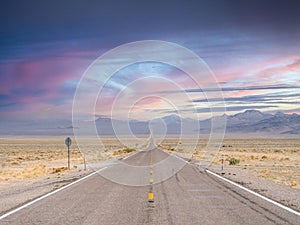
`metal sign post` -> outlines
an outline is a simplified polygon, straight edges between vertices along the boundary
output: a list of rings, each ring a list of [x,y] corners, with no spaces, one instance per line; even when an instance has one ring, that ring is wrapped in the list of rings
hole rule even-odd
[[[72,141],[70,137],[68,137],[65,139],[65,143],[68,148],[68,169],[70,169],[70,148]]]

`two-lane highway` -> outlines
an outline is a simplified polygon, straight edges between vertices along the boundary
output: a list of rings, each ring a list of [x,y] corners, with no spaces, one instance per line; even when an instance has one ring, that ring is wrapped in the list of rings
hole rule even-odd
[[[176,158],[161,150],[156,148],[152,150],[141,151],[123,160],[123,163],[138,167],[145,167],[149,171],[147,179],[154,177],[154,183],[152,187],[154,202],[149,202],[148,195],[151,184],[144,186],[128,186],[112,182],[96,173],[88,178],[16,212],[0,220],[0,224],[119,224],[180,224],[184,225],[193,224],[263,224],[300,224],[300,217],[262,199],[223,181],[198,168],[195,164],[186,163],[183,168],[165,181],[156,183],[156,179],[160,179],[164,171],[159,170],[163,167],[156,166],[163,162],[167,162],[168,158]],[[113,171],[118,164],[113,164],[102,171]],[[149,165],[152,160],[153,167],[152,173]],[[169,168],[171,164],[167,164]],[[122,176],[126,176],[125,172]]]

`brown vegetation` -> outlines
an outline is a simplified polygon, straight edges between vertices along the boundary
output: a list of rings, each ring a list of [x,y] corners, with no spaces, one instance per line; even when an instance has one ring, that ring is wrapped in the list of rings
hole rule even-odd
[[[213,159],[212,163],[215,165],[221,165],[223,155],[225,159],[225,166],[236,166],[242,169],[246,169],[253,173],[257,174],[261,177],[274,180],[276,182],[288,185],[292,187],[300,188],[300,139],[225,139],[216,155]],[[200,139],[193,153],[193,158],[200,160],[204,158],[208,151],[206,147],[208,141],[204,139]],[[179,140],[170,138],[165,140],[161,144],[162,148],[167,150],[174,149],[175,151],[178,141]],[[183,139],[183,143],[189,141]]]
[[[34,138],[30,137],[26,138],[19,138],[0,138],[0,181],[17,180],[40,177],[52,174],[63,175],[69,171],[67,167],[68,159],[68,153],[67,148],[64,142],[64,137],[50,137]],[[82,154],[76,144],[76,143],[73,137],[73,142],[70,149],[71,170],[78,168],[78,166],[83,164],[83,159]],[[119,141],[113,138],[107,138],[102,141],[106,149],[106,158],[112,157],[113,150],[122,148],[123,146]],[[133,149],[123,149],[121,153],[125,154],[131,152]]]
[[[300,139],[226,139],[222,144],[220,149],[213,159],[213,164],[217,165],[221,165],[222,154],[225,159],[225,166],[235,166],[242,169],[246,169],[262,177],[276,181],[293,187],[300,188]],[[52,174],[62,175],[68,172],[67,165],[67,149],[64,143],[64,137],[42,138],[0,138],[0,181],[17,180],[28,178],[40,177]],[[173,138],[165,138],[158,147],[171,152],[177,151],[182,153],[186,150],[190,151],[190,157],[200,160],[204,158],[208,151],[206,148],[207,140],[203,139],[199,139],[196,147],[191,144],[195,141],[190,139],[180,140]],[[118,140],[114,138],[100,139],[105,146],[105,152],[104,159],[118,156],[136,151],[136,149],[126,147]],[[83,164],[83,160],[82,155],[77,146],[74,140],[71,149],[71,171]]]

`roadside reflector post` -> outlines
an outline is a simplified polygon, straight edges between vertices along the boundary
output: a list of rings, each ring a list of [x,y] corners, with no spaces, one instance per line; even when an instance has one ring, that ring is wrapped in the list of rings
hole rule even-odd
[[[222,165],[221,168],[223,172],[224,169],[224,154],[222,154]]]
[[[68,148],[68,169],[70,169],[70,148],[72,141],[70,137],[68,137],[65,139],[65,143]]]
[[[83,158],[84,162],[84,169],[86,172],[86,159],[84,154]]]

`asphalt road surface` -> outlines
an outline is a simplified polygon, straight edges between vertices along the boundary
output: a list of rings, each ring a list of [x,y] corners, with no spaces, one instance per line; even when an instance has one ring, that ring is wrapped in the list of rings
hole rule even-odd
[[[184,225],[195,224],[226,224],[230,225],[239,224],[257,224],[261,225],[276,224],[300,224],[300,217],[219,179],[200,169],[194,163],[187,163],[183,168],[168,179],[162,182],[149,181],[149,185],[137,187],[123,185],[113,182],[97,174],[91,176],[67,188],[37,202],[1,220],[0,224],[73,224],[92,224],[115,225],[124,224],[128,225],[157,224],[180,224]],[[173,156],[159,149],[139,152],[121,161],[134,166],[143,166],[150,171],[148,179],[152,177],[156,178],[160,171],[149,166]],[[116,165],[113,164],[102,170],[113,170]],[[148,195],[153,192],[153,196]]]

